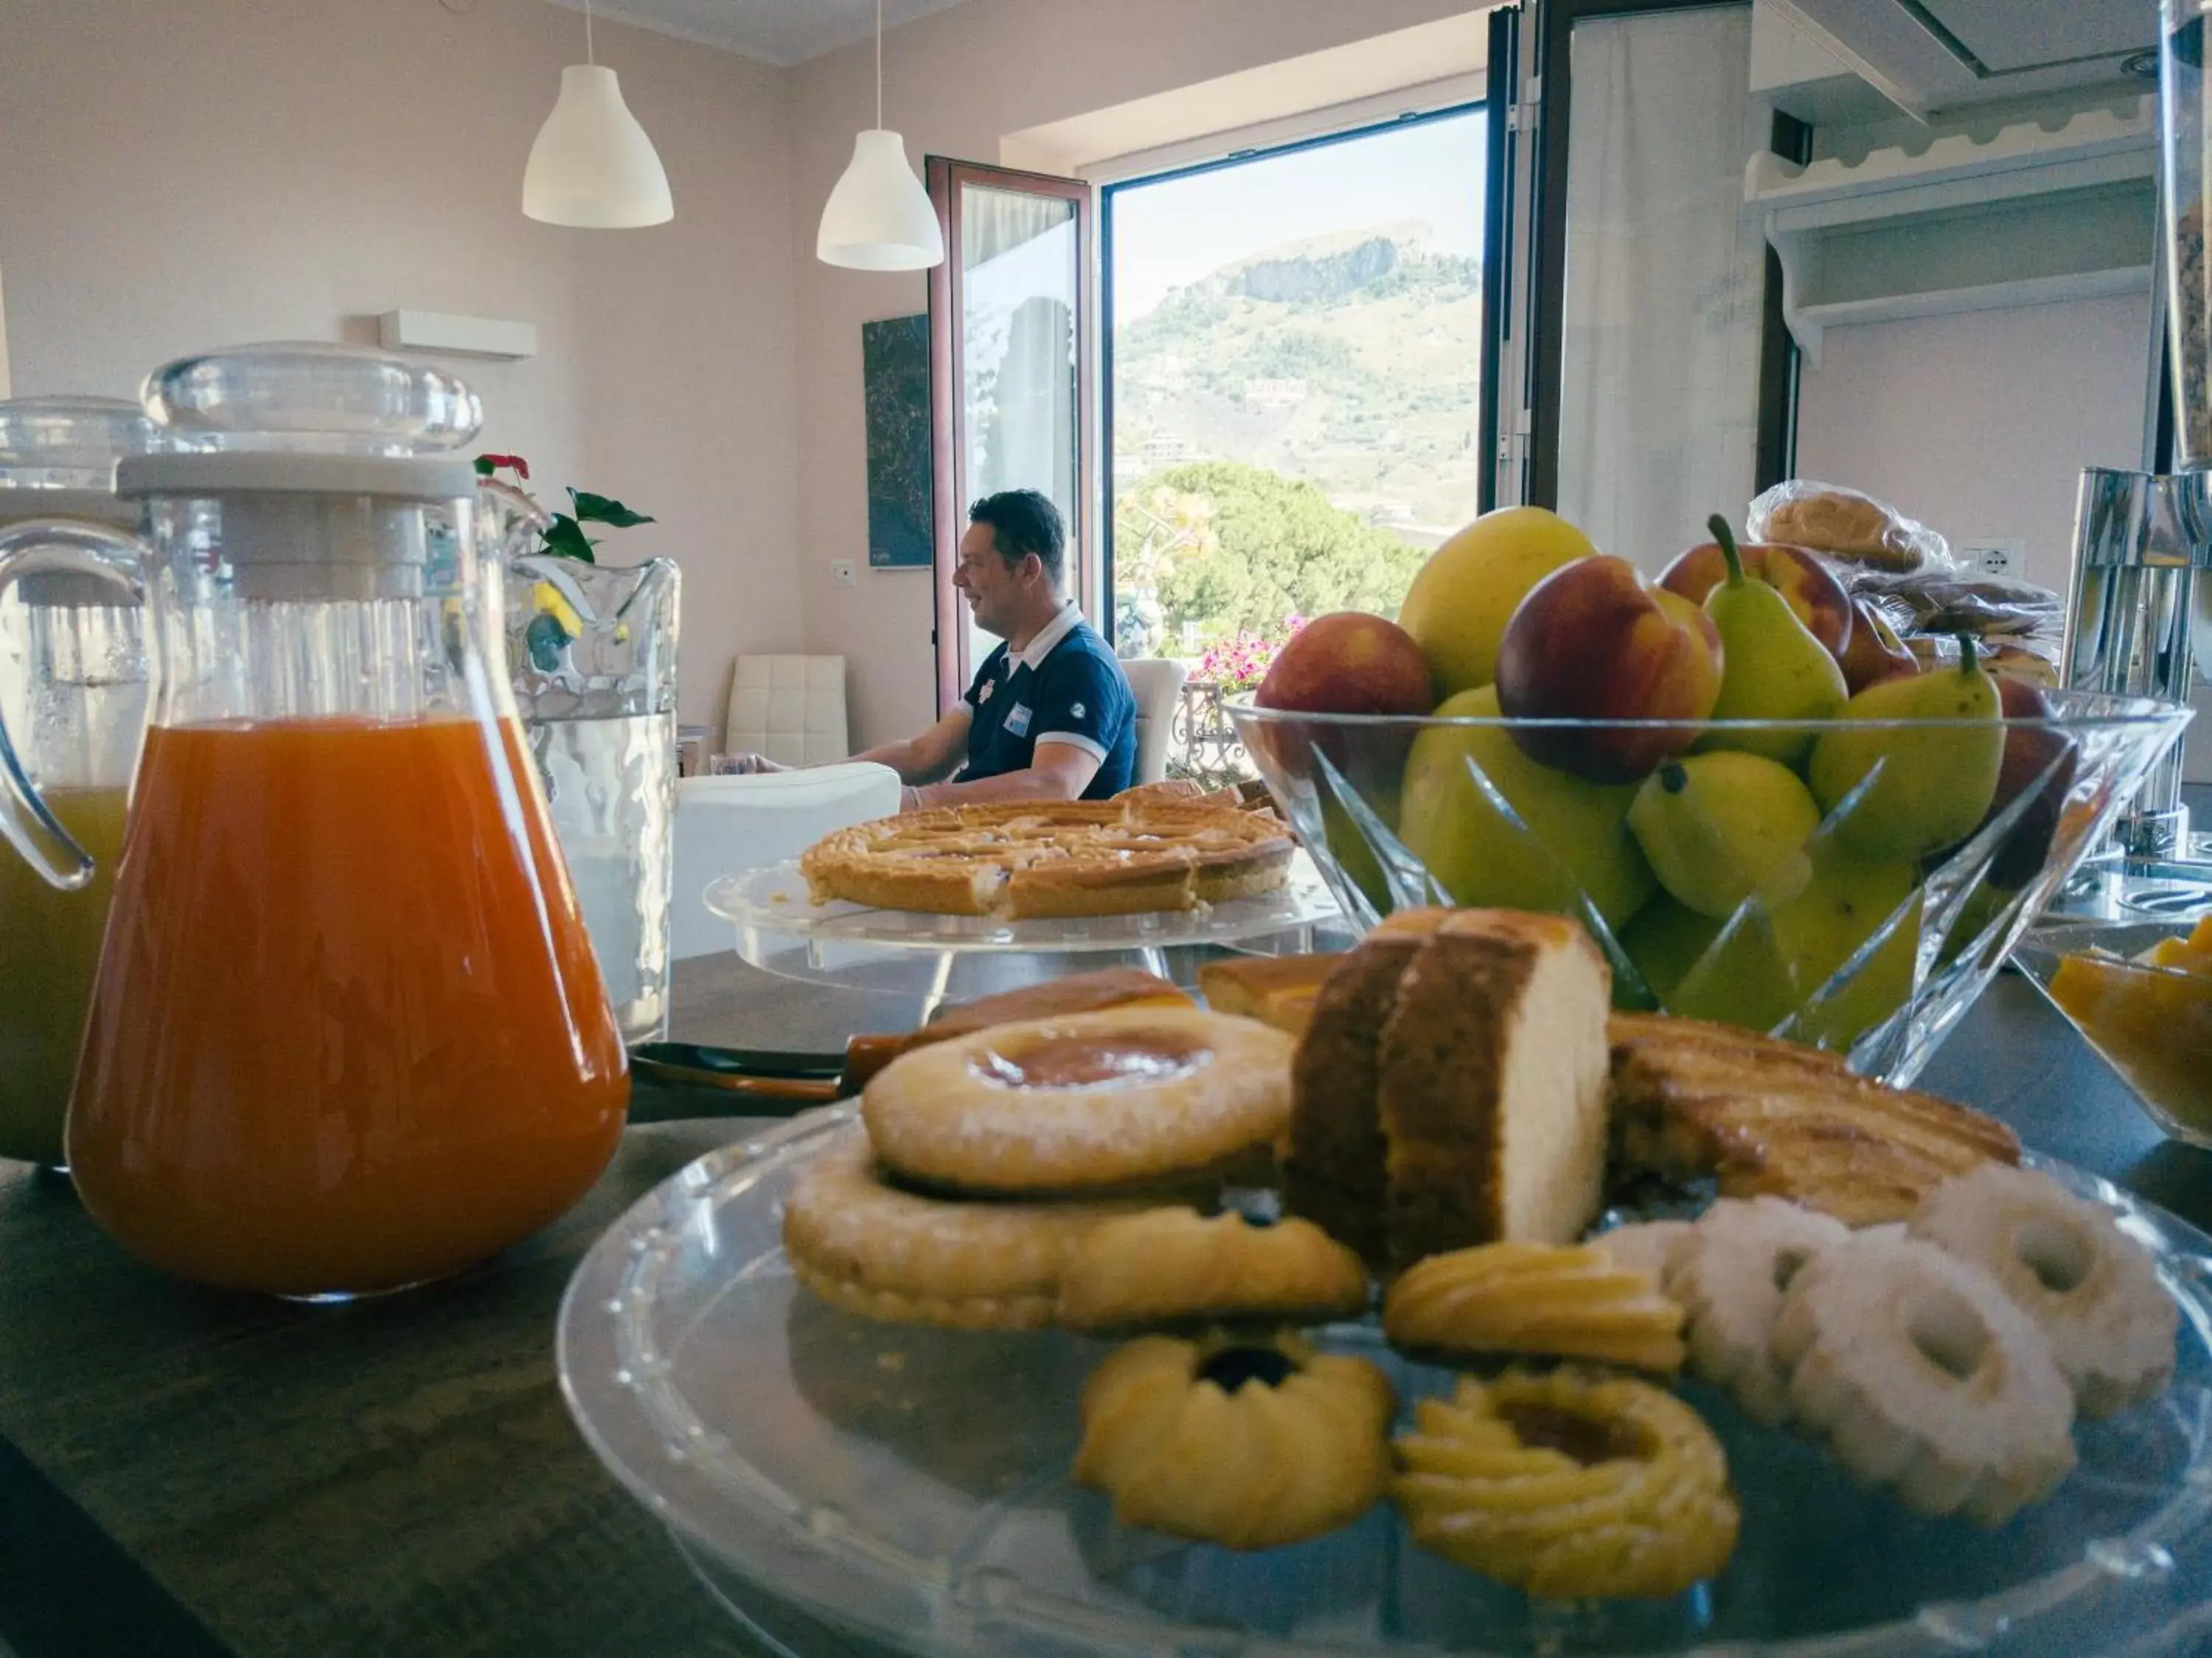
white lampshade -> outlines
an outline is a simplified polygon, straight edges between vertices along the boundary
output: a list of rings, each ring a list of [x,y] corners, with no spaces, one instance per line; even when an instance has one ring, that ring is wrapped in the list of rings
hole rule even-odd
[[[635,228],[665,222],[673,217],[672,198],[664,168],[648,137],[625,105],[614,71],[603,66],[584,64],[564,67],[557,103],[541,127],[529,155],[523,188],[523,210],[528,217],[548,223],[583,228]]]
[[[823,262],[845,267],[874,271],[902,271],[933,267],[945,258],[944,241],[934,209],[923,186],[908,164],[901,134],[878,128],[858,133],[853,159],[830,197],[820,223],[817,256]]]

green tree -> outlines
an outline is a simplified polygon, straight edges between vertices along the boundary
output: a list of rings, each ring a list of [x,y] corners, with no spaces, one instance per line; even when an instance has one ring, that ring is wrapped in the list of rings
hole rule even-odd
[[[1394,616],[1425,554],[1330,503],[1316,484],[1237,461],[1205,461],[1169,467],[1133,485],[1115,501],[1115,554],[1122,581],[1137,580],[1154,588],[1170,628],[1195,620],[1206,637],[1223,637],[1243,630],[1274,634],[1288,614],[1313,616],[1341,610],[1365,610]]]

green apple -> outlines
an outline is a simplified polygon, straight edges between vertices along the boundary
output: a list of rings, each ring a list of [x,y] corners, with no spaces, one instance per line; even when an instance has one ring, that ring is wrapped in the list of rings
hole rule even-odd
[[[1460,904],[1571,912],[1577,883],[1610,926],[1620,927],[1650,897],[1655,879],[1626,823],[1636,785],[1598,785],[1539,765],[1522,753],[1504,726],[1439,726],[1422,729],[1407,758],[1400,817],[1400,838]],[[1487,686],[1451,696],[1436,711],[1442,717],[1498,718],[1497,692]],[[1526,833],[1498,811],[1468,771],[1472,760],[1526,826]]]
[[[1501,638],[1519,601],[1550,572],[1597,551],[1581,530],[1545,509],[1524,506],[1498,509],[1480,517],[1436,550],[1418,573],[1400,609],[1397,622],[1420,645],[1430,668],[1435,697],[1440,701],[1493,681]]]

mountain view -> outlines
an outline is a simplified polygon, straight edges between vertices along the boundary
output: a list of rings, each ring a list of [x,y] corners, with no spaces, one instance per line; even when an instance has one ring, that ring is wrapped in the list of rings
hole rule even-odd
[[[1130,615],[1120,631],[1154,632],[1190,646],[1249,631],[1279,632],[1285,604],[1300,615],[1341,607],[1394,611],[1422,555],[1476,514],[1480,462],[1478,438],[1481,260],[1437,250],[1425,224],[1406,221],[1271,247],[1171,290],[1146,313],[1115,328],[1115,588]],[[1231,570],[1255,561],[1273,569]]]

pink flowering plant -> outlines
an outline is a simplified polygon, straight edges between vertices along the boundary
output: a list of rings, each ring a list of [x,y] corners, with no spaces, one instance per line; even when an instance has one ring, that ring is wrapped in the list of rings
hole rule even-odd
[[[1265,677],[1285,643],[1303,628],[1306,619],[1293,613],[1285,618],[1280,634],[1241,629],[1235,634],[1210,646],[1200,661],[1193,677],[1195,681],[1214,684],[1225,692],[1241,692],[1256,687]]]

